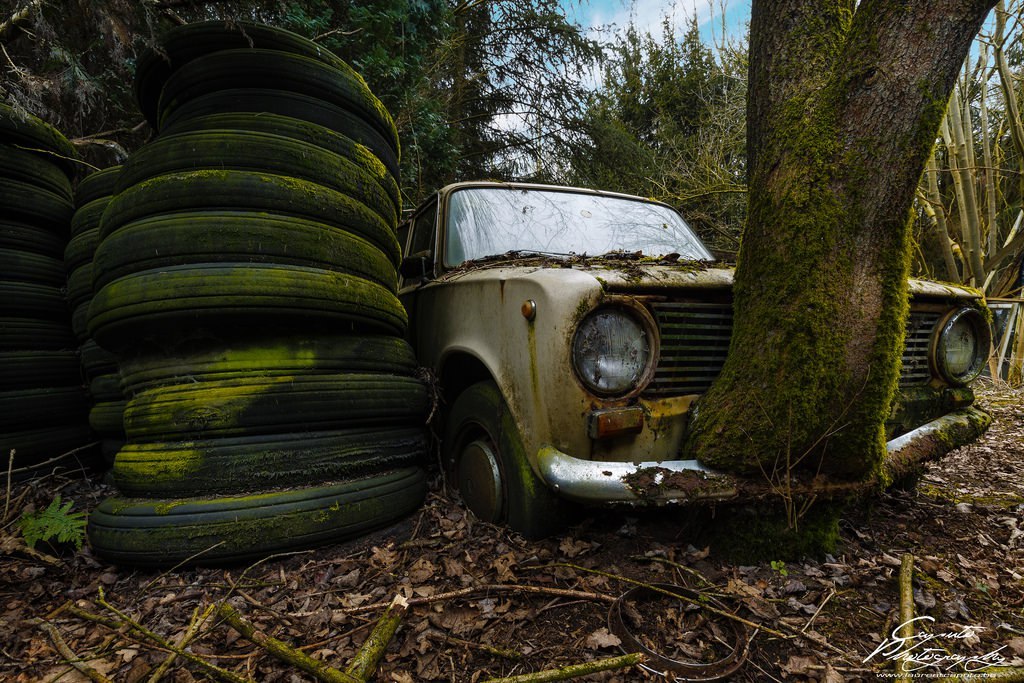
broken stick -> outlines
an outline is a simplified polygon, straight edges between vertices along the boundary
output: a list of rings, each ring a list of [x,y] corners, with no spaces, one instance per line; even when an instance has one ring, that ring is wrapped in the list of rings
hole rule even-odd
[[[259,646],[275,657],[305,671],[324,683],[359,683],[359,679],[332,667],[277,639],[259,632],[254,625],[246,620],[232,607],[226,603],[221,603],[217,610],[218,615],[245,638]]]
[[[597,660],[580,664],[572,665],[558,669],[554,669],[502,678],[488,679],[482,683],[544,683],[567,680],[595,673],[622,669],[644,663],[644,655],[638,652],[617,657]]]
[[[408,608],[408,602],[402,595],[396,595],[389,606],[346,669],[346,673],[357,681],[365,682],[371,679],[387,647],[398,628]]]
[[[905,553],[901,559],[901,566],[899,578],[900,602],[900,637],[908,640],[913,638],[915,630],[913,625],[914,613],[913,580],[914,556],[909,553]],[[904,667],[905,663],[901,658],[897,663],[898,674],[897,683],[909,683],[911,677]]]

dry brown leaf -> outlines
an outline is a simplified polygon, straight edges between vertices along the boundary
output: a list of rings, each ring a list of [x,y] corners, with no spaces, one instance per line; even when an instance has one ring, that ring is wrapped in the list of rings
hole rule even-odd
[[[620,638],[610,632],[606,627],[602,627],[589,635],[586,640],[585,643],[588,648],[596,650],[601,649],[618,647],[622,642]]]

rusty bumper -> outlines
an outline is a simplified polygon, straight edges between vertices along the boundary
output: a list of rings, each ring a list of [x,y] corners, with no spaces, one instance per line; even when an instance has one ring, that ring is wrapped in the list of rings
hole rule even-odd
[[[654,461],[636,463],[581,460],[550,446],[543,446],[537,454],[539,473],[544,482],[562,497],[587,504],[651,504],[690,503],[764,498],[776,493],[778,483],[738,476],[708,469],[695,460]],[[925,462],[937,459],[949,452],[978,438],[991,424],[991,416],[977,408],[967,407],[937,418],[887,443],[887,454],[878,477],[865,481],[841,481],[822,476],[794,474],[787,488],[795,495],[838,495],[888,484],[911,474]]]

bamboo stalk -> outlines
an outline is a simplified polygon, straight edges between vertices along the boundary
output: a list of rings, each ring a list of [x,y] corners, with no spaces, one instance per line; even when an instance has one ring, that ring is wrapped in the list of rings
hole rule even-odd
[[[988,75],[983,75],[980,79],[980,126],[982,137],[982,145],[983,161],[985,169],[984,182],[984,192],[986,203],[985,218],[986,216],[987,244],[986,259],[990,264],[996,253],[999,243],[999,231],[997,213],[996,169],[993,156],[989,114],[987,105],[988,93]],[[989,58],[989,46],[982,42],[979,60],[987,65]]]
[[[970,124],[963,119],[959,84],[953,90],[947,116],[953,145],[952,150],[956,158],[956,171],[953,175],[955,189],[962,219],[961,230],[968,249],[968,256],[973,282],[979,285],[985,281],[981,247],[981,228],[977,200],[971,170],[972,166],[965,134],[965,126]]]

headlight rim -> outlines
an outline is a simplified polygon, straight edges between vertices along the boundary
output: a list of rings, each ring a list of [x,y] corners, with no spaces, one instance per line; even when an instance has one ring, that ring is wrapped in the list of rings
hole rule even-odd
[[[963,306],[947,313],[936,326],[932,339],[930,355],[934,373],[943,381],[952,386],[959,387],[966,386],[976,379],[983,371],[988,354],[987,350],[991,342],[991,334],[987,320],[977,308]],[[969,320],[977,341],[978,350],[968,371],[959,375],[955,374],[947,367],[943,344],[953,326],[965,318]]]
[[[569,346],[569,360],[577,383],[588,393],[602,400],[623,400],[632,398],[642,393],[654,377],[660,352],[660,336],[656,321],[648,309],[640,303],[630,298],[622,297],[614,297],[602,301],[591,308],[577,320]],[[631,317],[643,329],[648,341],[648,357],[645,367],[633,387],[627,391],[605,391],[590,385],[578,367],[576,351],[577,340],[584,322],[593,316],[609,309],[619,311]]]

